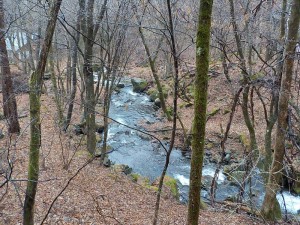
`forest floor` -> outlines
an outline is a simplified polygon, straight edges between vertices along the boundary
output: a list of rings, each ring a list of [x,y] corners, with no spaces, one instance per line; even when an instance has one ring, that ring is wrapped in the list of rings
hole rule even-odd
[[[91,160],[91,156],[85,151],[85,139],[75,135],[71,127],[67,133],[59,131],[56,116],[56,109],[50,87],[50,81],[47,81],[48,93],[42,95],[41,119],[42,133],[40,168],[40,174],[35,209],[35,218],[36,224],[40,224],[46,216],[45,224],[103,224],[107,225],[114,224],[137,225],[152,224],[156,199],[156,192],[142,185],[133,182],[130,177],[101,166],[98,159]],[[0,188],[0,224],[22,224],[22,208],[26,187],[30,133],[29,126],[29,103],[28,94],[18,94],[17,99],[18,108],[22,130],[19,136],[6,136],[0,141],[1,151],[0,167],[4,169],[1,176],[1,185],[5,178],[5,172],[11,174],[10,181]],[[207,138],[213,139],[217,143],[220,139],[221,127],[225,129],[228,117],[223,115],[230,107],[232,96],[231,88],[224,88],[226,81],[221,75],[210,79],[208,112],[219,107],[219,112],[208,120],[207,128],[208,132]],[[224,204],[217,204],[214,208],[210,206],[200,212],[199,224],[209,225],[226,224],[230,225],[239,224],[269,224],[259,219],[248,215],[240,209],[238,214],[236,208],[229,207]],[[187,206],[171,198],[162,198],[159,216],[159,224],[186,224]],[[236,159],[243,154],[244,149],[237,139],[241,133],[247,133],[243,124],[240,109],[238,109],[232,126],[231,139],[228,144],[229,148],[236,151]],[[192,107],[181,107],[179,112],[185,127],[190,128],[192,119]],[[151,81],[151,76],[147,68],[136,68],[130,72],[132,77],[144,77]],[[75,112],[72,124],[80,122],[80,104],[75,104]],[[164,120],[161,124],[156,124],[155,129],[170,127],[171,123]],[[178,135],[176,142],[179,147],[182,142],[182,135]],[[0,124],[2,130],[6,132],[6,125],[3,119]],[[218,155],[220,150],[212,147],[210,151]],[[13,167],[9,169],[7,158]],[[168,99],[170,105],[173,99]],[[262,112],[256,112],[260,116]],[[103,119],[97,117],[97,121]]]

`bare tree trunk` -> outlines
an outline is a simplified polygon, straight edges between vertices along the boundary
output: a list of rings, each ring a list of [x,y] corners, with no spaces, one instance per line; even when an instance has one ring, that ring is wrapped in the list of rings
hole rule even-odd
[[[86,114],[85,116],[87,135],[87,150],[92,154],[94,154],[96,146],[95,125],[95,95],[94,91],[93,70],[92,66],[93,56],[93,31],[94,27],[93,22],[94,0],[88,0],[86,8],[85,5],[85,0],[80,0],[81,13],[84,15],[84,12],[86,12],[86,17],[82,16],[81,24],[81,28],[86,36],[84,38],[85,48],[84,57],[83,72],[85,84],[85,103],[84,105]]]
[[[291,15],[289,19],[288,30],[288,36],[287,38],[288,42],[286,48],[284,67],[284,72],[282,77],[279,101],[278,121],[276,131],[276,139],[275,144],[274,155],[268,181],[266,188],[266,195],[265,195],[261,211],[262,216],[266,219],[274,221],[282,218],[280,206],[276,198],[276,194],[280,187],[282,178],[283,159],[285,151],[285,141],[287,125],[288,107],[288,103],[290,98],[291,92],[291,86],[293,73],[294,63],[294,57],[295,55],[294,50],[298,37],[298,33],[300,18],[300,0],[293,0],[292,7]]]
[[[281,21],[280,26],[280,36],[279,38],[282,45],[279,56],[277,61],[278,63],[276,70],[276,79],[275,86],[272,91],[272,98],[269,110],[269,117],[267,120],[267,125],[265,135],[265,145],[264,143],[265,150],[264,165],[264,169],[265,173],[270,171],[270,167],[272,163],[272,134],[273,128],[277,120],[278,114],[278,102],[279,96],[280,86],[282,75],[284,57],[283,56],[284,46],[284,42],[286,23],[287,0],[283,0],[282,3]]]
[[[79,0],[80,7],[81,13],[80,11],[81,17],[81,29],[85,35],[84,39],[85,47],[84,57],[83,72],[85,83],[85,117],[87,132],[87,149],[91,154],[95,153],[96,144],[95,127],[95,95],[93,75],[93,69],[92,65],[93,61],[93,51],[94,39],[99,28],[98,25],[103,18],[106,8],[107,0],[105,0],[102,6],[98,19],[96,26],[94,26],[93,18],[94,6],[94,0],[88,0],[86,8],[85,5],[85,0]]]
[[[19,49],[18,52],[19,50],[21,60],[24,73],[27,73],[28,71],[27,63],[26,54],[22,51],[24,50]],[[21,39],[20,34],[22,37],[22,33],[18,32],[16,32],[17,41],[17,45],[20,46],[21,46]]]
[[[248,82],[249,80],[249,76],[247,72],[247,68],[244,53],[237,23],[236,22],[234,5],[233,0],[229,0],[230,6],[231,21],[233,28],[235,38],[237,47],[237,51],[240,59],[240,66],[242,71],[241,72],[243,76],[243,85],[244,87],[242,95],[242,111],[246,126],[247,126],[250,138],[250,149],[251,153],[254,157],[255,161],[259,160],[259,155],[260,155],[257,144],[255,132],[254,125],[251,120],[249,113],[248,107],[249,99],[249,95],[250,87]],[[258,167],[261,167],[261,164],[259,163]]]
[[[54,94],[54,98],[57,110],[58,116],[57,114],[58,123],[59,127],[61,127],[63,123],[64,119],[63,112],[63,108],[61,98],[61,96],[59,92],[59,88],[57,84],[54,61],[55,61],[53,49],[53,45],[52,48],[50,50],[48,59],[50,66],[51,80]]]
[[[72,117],[73,107],[74,109],[74,103],[76,95],[77,87],[77,77],[76,72],[77,68],[78,56],[78,46],[80,38],[80,12],[78,12],[77,20],[76,25],[75,38],[73,42],[72,48],[71,59],[72,66],[71,67],[72,87],[69,103],[66,119],[64,126],[64,131],[67,131],[69,125]]]
[[[35,69],[35,66],[33,53],[31,41],[31,36],[29,36],[28,32],[26,32],[26,36],[28,49],[29,55],[29,64],[32,71],[36,70]],[[24,38],[22,42],[24,43],[23,45],[23,47],[25,43]]]
[[[267,0],[267,13],[266,18],[267,16],[266,27],[266,32],[267,45],[265,59],[266,62],[270,60],[273,56],[274,46],[272,38],[272,28],[273,6],[273,0]]]
[[[25,199],[24,203],[23,224],[26,225],[34,225],[34,210],[35,198],[37,189],[39,173],[39,157],[41,142],[41,132],[40,109],[41,105],[40,100],[42,84],[42,78],[44,73],[48,55],[51,45],[52,39],[56,24],[57,17],[61,4],[62,0],[55,0],[51,9],[50,18],[47,25],[45,38],[36,70],[32,74],[30,80],[30,96],[29,94],[30,102],[30,147],[29,158],[28,179]]]
[[[5,39],[5,30],[4,15],[4,11],[3,0],[0,0],[0,51],[0,55],[2,74],[2,87],[3,103],[3,107],[4,115],[8,123],[8,132],[11,133],[19,133],[20,131],[20,127],[18,119],[17,106],[14,92],[13,88],[12,77],[9,63],[8,56]]]
[[[194,112],[194,116],[192,134],[192,154],[191,161],[190,184],[187,225],[198,225],[199,212],[201,205],[200,197],[201,185],[202,170],[205,140],[205,130],[206,120],[207,100],[208,78],[209,60],[210,40],[211,18],[212,14],[213,0],[200,0],[200,6],[198,20],[198,24],[196,46],[196,74],[195,83]]]
[[[172,131],[169,149],[168,150],[166,154],[166,159],[165,163],[164,168],[160,177],[159,182],[157,195],[155,209],[154,217],[153,221],[153,225],[156,225],[158,221],[158,215],[159,211],[161,194],[164,180],[169,164],[170,160],[170,158],[173,148],[175,140],[177,124],[177,105],[178,97],[179,75],[179,57],[177,54],[177,50],[176,46],[174,28],[172,11],[171,2],[170,0],[167,0],[168,18],[168,27],[170,38],[170,48],[173,59],[175,76],[174,77],[174,87],[173,106]]]
[[[161,102],[161,106],[163,111],[167,117],[168,121],[171,121],[172,119],[172,118],[166,107],[165,99],[163,91],[155,66],[155,59],[153,59],[151,55],[150,50],[146,42],[146,41],[141,24],[139,27],[139,31],[141,39],[145,49],[152,74],[156,84],[158,90],[160,102]],[[159,41],[162,42],[162,40]],[[161,43],[158,44],[161,45]]]

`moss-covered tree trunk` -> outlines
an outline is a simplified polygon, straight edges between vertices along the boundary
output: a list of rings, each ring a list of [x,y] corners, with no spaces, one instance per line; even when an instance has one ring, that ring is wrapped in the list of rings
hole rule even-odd
[[[11,133],[19,133],[20,131],[20,127],[18,119],[17,106],[15,96],[13,89],[12,77],[9,63],[8,54],[6,46],[5,37],[6,29],[5,31],[4,12],[3,0],[0,0],[0,58],[2,78],[2,85],[3,107],[3,112],[8,124],[8,132]]]
[[[198,225],[199,211],[201,204],[200,198],[201,182],[203,159],[205,140],[205,130],[206,120],[207,100],[208,79],[209,59],[210,39],[211,21],[213,0],[200,0],[200,7],[199,11],[197,35],[196,46],[196,74],[195,85],[194,112],[194,116],[192,134],[192,156],[191,160],[190,183],[188,210],[188,225]]]
[[[85,0],[80,0],[80,5],[82,14],[87,16],[82,16],[81,24],[81,28],[84,34],[85,34],[84,39],[84,44],[85,48],[84,55],[83,74],[85,83],[85,102],[84,106],[85,108],[85,116],[87,135],[87,150],[92,154],[94,154],[96,146],[95,125],[95,95],[94,91],[93,70],[92,66],[93,56],[93,49],[94,39],[92,38],[94,34],[93,32],[94,28],[93,20],[94,4],[94,0],[88,0],[86,8],[85,5]]]
[[[41,141],[41,133],[40,110],[41,105],[40,100],[42,84],[42,78],[44,73],[48,55],[51,45],[52,39],[56,24],[57,15],[61,5],[62,0],[56,0],[53,5],[51,9],[50,16],[46,29],[46,33],[39,60],[37,66],[36,71],[33,72],[30,79],[30,92],[29,96],[30,100],[30,146],[29,158],[28,175],[28,179],[25,200],[24,204],[23,223],[25,225],[34,225],[34,211],[35,197],[37,189],[39,173],[39,157]]]
[[[281,87],[280,91],[278,109],[279,107],[278,116],[278,120],[276,130],[276,139],[275,144],[274,155],[268,181],[266,188],[266,195],[265,195],[261,211],[263,217],[268,220],[273,220],[281,219],[281,212],[279,204],[276,198],[276,194],[279,189],[281,184],[283,163],[283,159],[285,151],[285,141],[287,125],[288,107],[288,103],[290,98],[291,92],[291,86],[293,74],[294,62],[294,55],[295,57],[294,49],[297,41],[300,18],[300,0],[293,0],[292,5],[292,9],[290,19],[289,17],[287,43],[285,51],[285,55],[284,70],[281,82]]]

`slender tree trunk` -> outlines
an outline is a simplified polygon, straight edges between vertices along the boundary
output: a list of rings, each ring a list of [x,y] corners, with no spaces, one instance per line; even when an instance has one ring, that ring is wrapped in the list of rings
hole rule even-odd
[[[58,116],[58,123],[59,127],[61,127],[63,123],[64,119],[63,112],[63,108],[61,98],[59,91],[59,89],[57,83],[54,61],[56,60],[54,58],[53,45],[51,49],[50,48],[49,59],[50,70],[51,76],[51,80],[54,94],[54,98],[57,110]]]
[[[173,148],[175,140],[176,131],[177,125],[177,107],[178,97],[179,75],[179,57],[177,54],[177,50],[176,46],[174,28],[172,12],[171,1],[167,0],[168,18],[168,25],[170,37],[170,48],[173,60],[174,70],[175,74],[174,79],[174,87],[173,106],[172,131],[169,149],[168,150],[166,154],[166,159],[165,163],[164,168],[160,177],[159,182],[157,195],[155,209],[154,217],[153,221],[153,225],[156,225],[158,221],[158,215],[159,211],[161,194],[164,180],[169,164],[170,160],[170,158]]]
[[[18,119],[17,106],[14,92],[13,87],[12,76],[11,74],[7,51],[5,39],[5,30],[4,15],[4,11],[3,0],[0,0],[0,55],[1,53],[0,58],[2,77],[2,87],[3,103],[3,107],[4,115],[7,121],[8,125],[8,132],[11,133],[19,133],[20,131],[20,127]]]
[[[32,74],[30,80],[30,92],[29,96],[30,100],[30,149],[29,156],[28,179],[25,200],[24,204],[23,223],[25,225],[34,225],[34,211],[35,197],[37,189],[38,180],[39,174],[39,157],[41,142],[41,132],[40,109],[41,105],[40,100],[42,84],[42,78],[44,73],[48,55],[51,45],[53,34],[55,29],[57,16],[61,5],[62,0],[55,0],[51,9],[50,17],[47,25],[45,38],[36,70]]]
[[[27,33],[29,32],[26,32],[27,46],[29,54],[29,64],[32,71],[34,71],[35,70],[35,66],[33,53],[31,41],[31,36]],[[25,42],[23,38],[23,42],[25,45]]]
[[[267,18],[266,25],[266,32],[267,46],[266,50],[265,61],[268,61],[272,59],[274,48],[274,46],[272,38],[272,30],[273,32],[272,26],[273,8],[273,0],[267,0],[267,11],[266,20]]]
[[[290,18],[289,18],[287,43],[286,48],[283,77],[282,77],[279,101],[278,121],[276,131],[276,139],[275,144],[274,155],[268,181],[266,188],[266,195],[265,195],[261,211],[262,215],[265,219],[275,221],[273,220],[281,219],[282,216],[279,204],[276,198],[276,192],[280,189],[282,176],[283,163],[283,159],[285,151],[285,141],[287,125],[288,107],[288,103],[290,98],[291,92],[291,86],[293,73],[294,63],[294,57],[295,55],[294,50],[298,37],[298,33],[300,18],[300,0],[293,0],[292,5],[292,9]]]
[[[245,122],[246,125],[249,133],[250,139],[250,149],[251,153],[254,157],[254,160],[258,162],[259,163],[258,167],[262,167],[262,164],[258,161],[260,155],[256,139],[255,131],[253,122],[251,120],[249,113],[248,105],[249,101],[249,95],[250,87],[248,81],[249,83],[249,77],[246,64],[244,53],[237,23],[236,22],[234,4],[233,0],[229,0],[230,7],[231,21],[233,28],[235,38],[237,47],[237,51],[240,59],[241,68],[241,72],[243,76],[243,85],[244,87],[242,95],[242,111]]]
[[[71,57],[71,64],[72,62],[71,70],[72,84],[72,88],[69,103],[66,119],[64,127],[64,131],[67,131],[69,125],[72,117],[73,107],[74,109],[74,103],[76,95],[77,87],[77,77],[76,72],[77,68],[78,56],[78,46],[80,38],[80,31],[79,33],[80,27],[80,12],[78,12],[77,20],[76,24],[75,39],[73,42]]]
[[[152,74],[152,75],[154,79],[158,90],[160,102],[161,102],[161,106],[163,111],[167,117],[168,121],[171,121],[172,119],[172,118],[166,107],[165,99],[163,91],[155,66],[155,61],[152,57],[144,35],[143,30],[141,26],[139,26],[139,31],[141,39],[145,49]],[[162,40],[161,41],[162,43]],[[160,46],[160,43],[159,44]]]
[[[19,49],[18,52],[19,50],[21,60],[24,73],[27,73],[28,71],[27,65],[27,61],[26,54],[22,51],[24,50]],[[20,34],[21,36],[23,35],[22,32],[18,32],[16,33],[17,41],[17,45],[20,46],[22,45],[21,40]]]
[[[265,150],[264,165],[264,169],[265,173],[270,171],[270,167],[272,163],[272,132],[278,116],[278,103],[280,87],[281,80],[282,76],[283,64],[284,59],[283,56],[284,42],[286,23],[287,0],[283,0],[282,3],[281,21],[280,24],[280,36],[279,38],[282,45],[282,48],[279,55],[277,60],[278,64],[276,70],[276,79],[275,86],[272,91],[272,98],[269,111],[269,116],[265,133],[265,145],[264,143]]]
[[[200,0],[200,7],[199,11],[197,35],[196,46],[196,76],[195,83],[194,112],[194,116],[192,134],[192,156],[191,160],[190,183],[188,210],[188,225],[198,225],[199,211],[201,204],[200,198],[202,170],[205,140],[205,130],[206,120],[207,100],[208,78],[209,61],[210,39],[211,21],[213,2],[213,0]]]

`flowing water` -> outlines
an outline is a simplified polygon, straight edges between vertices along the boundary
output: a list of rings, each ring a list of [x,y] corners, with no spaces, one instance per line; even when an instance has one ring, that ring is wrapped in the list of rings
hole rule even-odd
[[[110,112],[110,117],[120,123],[111,122],[109,130],[108,143],[115,150],[108,155],[111,161],[118,164],[125,164],[131,167],[134,173],[138,173],[149,178],[152,181],[161,175],[165,161],[165,151],[156,140],[135,130],[122,125],[123,124],[142,130],[144,129],[138,123],[143,122],[151,124],[161,120],[156,116],[156,112],[147,95],[143,94],[134,93],[129,79],[125,79],[122,82],[126,85],[119,93],[112,96]],[[171,155],[170,163],[168,169],[167,174],[177,179],[180,195],[180,200],[186,203],[188,194],[189,184],[190,159],[184,156],[180,150],[174,149]],[[217,184],[216,199],[222,201],[229,197],[232,197],[239,193],[239,187],[228,180],[224,174],[220,172]],[[247,203],[252,202],[254,206],[260,207],[264,194],[264,187],[260,174],[256,171],[252,176],[252,198],[245,196]],[[288,192],[283,192],[282,194],[278,194],[277,197],[284,211],[286,207],[288,213],[297,214],[300,210],[300,198],[294,196]],[[214,176],[216,165],[207,163],[203,168],[203,176],[210,177]],[[209,199],[208,191],[202,190],[201,194],[203,198]],[[249,193],[249,186],[245,186],[246,193]],[[164,142],[166,149],[168,144]]]

